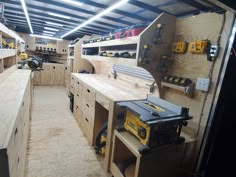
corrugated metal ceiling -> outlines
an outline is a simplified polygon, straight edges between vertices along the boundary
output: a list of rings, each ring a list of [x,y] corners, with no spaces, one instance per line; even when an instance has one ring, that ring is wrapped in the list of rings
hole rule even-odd
[[[220,8],[199,0],[129,0],[129,2],[115,10],[74,33],[68,36],[67,39],[74,39],[78,37],[81,37],[86,34],[90,35],[93,34],[103,34],[111,32],[115,29],[140,23],[146,23],[155,19],[160,13],[165,12],[175,15],[178,17],[200,12],[216,11],[220,11]],[[84,4],[79,7],[64,2],[60,0],[26,0],[26,3],[33,29],[35,34],[41,35],[45,27],[52,27],[60,30],[53,37],[59,37],[100,12],[104,9],[119,1],[109,0],[79,0]],[[5,6],[5,17],[8,24],[15,27],[16,31],[30,33],[30,32],[21,4],[20,0],[0,0]],[[71,17],[69,20],[62,18],[48,15],[48,12],[51,12]],[[60,24],[64,27],[58,27],[46,24],[46,21]]]

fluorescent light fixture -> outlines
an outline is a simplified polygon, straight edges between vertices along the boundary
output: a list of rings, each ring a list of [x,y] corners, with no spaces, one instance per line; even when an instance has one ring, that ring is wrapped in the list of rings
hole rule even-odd
[[[53,35],[49,34],[44,34],[44,33],[41,35],[46,36],[53,37]]]
[[[25,16],[27,20],[31,33],[33,34],[33,31],[31,23],[29,17],[26,5],[25,0],[21,0],[22,7],[25,14]]]
[[[45,30],[55,31],[59,31],[59,29],[52,28],[48,27],[44,27]]]
[[[71,19],[71,17],[59,14],[50,12],[48,12],[49,15],[63,18],[67,19]]]
[[[82,6],[83,4],[83,3],[73,0],[60,0],[62,1],[76,6]]]
[[[108,13],[124,4],[128,2],[130,0],[122,0],[117,3],[109,7],[100,13],[94,16],[88,20],[78,26],[72,30],[65,34],[60,37],[63,38],[83,27],[92,22],[103,16]]]
[[[46,21],[47,24],[57,26],[63,27],[63,25],[57,23],[49,22]]]
[[[43,31],[44,33],[55,34],[57,33],[55,32],[47,31]]]
[[[35,37],[47,39],[57,40],[61,40],[63,39],[52,37],[40,35],[30,34],[30,36]]]

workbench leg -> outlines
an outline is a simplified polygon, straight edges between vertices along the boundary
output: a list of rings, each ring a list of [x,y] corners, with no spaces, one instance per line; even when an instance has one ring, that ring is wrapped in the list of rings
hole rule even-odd
[[[107,138],[106,148],[105,157],[105,161],[104,166],[105,164],[105,169],[107,172],[110,171],[111,151],[112,153],[112,139],[115,126],[115,118],[116,120],[115,116],[116,114],[115,110],[116,112],[115,106],[116,108],[116,103],[114,102],[110,102],[109,112],[108,121]]]

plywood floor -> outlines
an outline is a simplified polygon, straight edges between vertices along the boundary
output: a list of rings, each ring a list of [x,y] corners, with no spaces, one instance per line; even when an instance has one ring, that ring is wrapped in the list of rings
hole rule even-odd
[[[79,127],[77,125],[69,109],[69,101],[64,87],[46,87],[40,86],[34,88],[33,107],[29,141],[27,150],[26,177],[104,177],[111,176],[104,172],[101,159],[94,152],[93,148],[89,146]]]

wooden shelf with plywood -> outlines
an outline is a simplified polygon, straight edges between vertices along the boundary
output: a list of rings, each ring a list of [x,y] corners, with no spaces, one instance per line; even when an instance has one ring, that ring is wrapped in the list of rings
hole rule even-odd
[[[163,56],[169,56],[172,48],[172,44],[174,40],[174,37],[176,25],[176,17],[165,13],[162,13],[148,26],[137,36],[130,37],[105,41],[101,41],[92,43],[82,44],[82,51],[81,58],[88,59],[92,64],[92,61],[97,61],[102,63],[104,61],[108,63],[115,64],[119,64],[131,66],[138,66],[143,68],[150,72],[154,77],[158,84],[160,79],[159,80],[161,74],[157,68],[160,68],[160,61]],[[164,24],[163,28],[159,29],[157,24]],[[112,55],[113,57],[99,56],[101,55]],[[95,70],[99,70],[99,64],[97,68],[95,64]],[[160,34],[157,38],[156,34]],[[124,55],[125,57],[119,57]],[[120,56],[116,58],[115,56]],[[148,46],[148,48],[145,47]]]
[[[80,57],[85,58],[89,61],[95,60],[96,61],[107,61],[111,62],[115,64],[124,64],[124,60],[125,61],[125,65],[128,65],[133,66],[137,65],[137,60],[132,58],[120,58],[112,57],[108,57],[93,55],[83,55]]]
[[[181,91],[182,92],[186,95],[190,97],[194,96],[193,95],[194,85],[194,83],[191,84],[187,86],[180,86],[169,83],[163,82],[161,82],[161,86],[165,87],[170,88]]]
[[[144,146],[132,135],[126,131],[119,132],[115,129],[113,137],[113,145],[111,161],[110,170],[114,177],[123,177],[127,176],[132,177],[154,177],[166,175],[172,176],[177,174],[179,170],[177,167],[181,162],[181,158],[183,158],[184,149],[190,144],[195,141],[187,135],[182,132],[181,136],[185,137],[185,143],[178,145],[168,145],[153,149],[149,152],[144,154],[143,155],[139,153],[139,148]],[[170,171],[165,169],[173,169]]]
[[[16,50],[14,49],[0,49],[0,59],[6,58],[9,57],[17,55],[16,54]]]
[[[6,71],[13,66],[16,65],[17,61],[16,51],[17,49],[24,41],[17,33],[9,29],[4,25],[1,22],[0,24],[0,73],[2,73]],[[8,43],[6,42],[5,41],[3,46],[3,39],[5,39],[4,42],[7,38],[10,42]],[[13,44],[14,42],[14,47],[12,46]],[[9,44],[11,41],[11,45]],[[12,49],[13,47],[15,49]],[[12,48],[10,48],[11,46]]]

